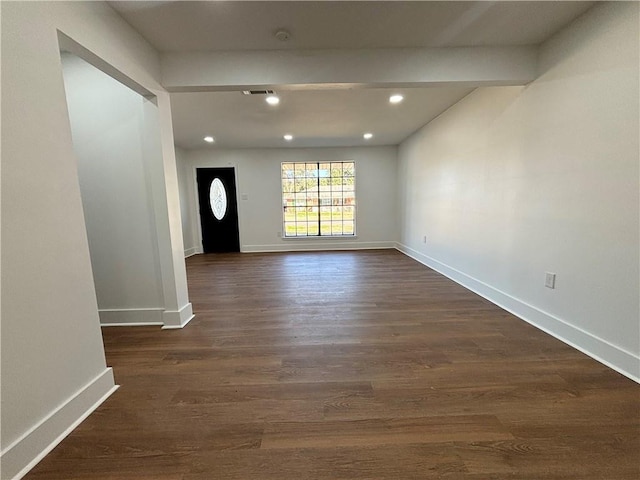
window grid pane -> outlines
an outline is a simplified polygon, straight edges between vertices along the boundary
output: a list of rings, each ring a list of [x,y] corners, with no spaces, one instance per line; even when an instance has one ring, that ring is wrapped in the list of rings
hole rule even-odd
[[[355,162],[300,163],[281,163],[284,237],[331,236],[355,236]]]

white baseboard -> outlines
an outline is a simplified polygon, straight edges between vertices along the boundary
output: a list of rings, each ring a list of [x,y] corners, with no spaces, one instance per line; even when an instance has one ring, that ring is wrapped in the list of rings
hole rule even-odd
[[[396,248],[401,252],[438,272],[516,316],[629,378],[640,384],[640,357],[606,341],[593,334],[573,325],[542,310],[449,266],[398,242]]]
[[[192,309],[192,304],[188,303],[179,310],[177,311],[171,311],[165,310],[163,314],[163,325],[162,329],[178,329],[182,328],[188,324],[194,317]]]
[[[25,475],[116,390],[118,386],[114,383],[112,368],[107,368],[74,395],[10,445],[1,454],[0,459],[2,466],[2,479],[18,480]]]
[[[197,254],[200,253],[198,248],[194,247],[193,248],[185,249],[184,254],[185,258],[187,258],[189,257]]]
[[[140,309],[119,309],[99,310],[100,322],[102,327],[127,326],[160,326],[164,329],[175,329],[182,328],[194,317],[191,303],[188,303],[179,310],[175,311],[160,308]]]
[[[396,243],[391,241],[383,242],[372,242],[342,241],[335,239],[327,240],[323,242],[315,242],[306,238],[302,239],[287,239],[285,243],[261,245],[243,245],[241,249],[242,253],[261,253],[284,252],[307,251],[351,250],[380,249],[391,249],[396,248]]]
[[[99,310],[100,325],[104,327],[111,326],[140,326],[163,325],[163,315],[164,309],[160,308],[147,308],[145,309],[103,309]]]

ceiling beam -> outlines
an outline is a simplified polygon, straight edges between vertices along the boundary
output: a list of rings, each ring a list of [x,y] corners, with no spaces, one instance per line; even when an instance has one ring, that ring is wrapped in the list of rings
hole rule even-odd
[[[299,50],[235,51],[192,53],[164,53],[161,58],[162,83],[168,91],[173,92],[236,90],[240,88],[329,88],[336,85],[357,87],[376,86],[431,86],[454,85],[463,86],[524,85],[535,79],[537,63],[537,47],[533,46],[515,47],[457,47],[435,48],[405,48],[340,50]]]

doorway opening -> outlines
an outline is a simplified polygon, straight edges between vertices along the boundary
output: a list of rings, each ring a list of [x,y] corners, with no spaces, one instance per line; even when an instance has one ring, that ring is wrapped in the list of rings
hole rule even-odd
[[[157,108],[153,100],[140,94],[78,56],[67,52],[60,52],[74,150],[77,163],[79,183],[100,321],[101,326],[124,325],[163,325],[165,306],[160,257],[155,202],[155,195],[161,193],[158,161],[161,157],[160,129]]]

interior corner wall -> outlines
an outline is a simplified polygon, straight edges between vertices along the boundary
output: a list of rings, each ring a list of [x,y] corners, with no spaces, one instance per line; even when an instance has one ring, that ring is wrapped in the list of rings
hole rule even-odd
[[[639,90],[638,3],[615,2],[597,5],[540,47],[540,77],[526,87],[481,87],[402,143],[399,149],[399,198],[401,230],[400,249],[530,322],[637,381],[640,377],[639,286]],[[545,272],[556,273],[556,289],[545,288]]]
[[[248,252],[349,249],[393,248],[397,239],[396,207],[397,195],[397,147],[353,147],[348,148],[248,149],[226,150],[213,148],[187,151],[186,158],[190,169],[189,180],[192,198],[191,208],[192,230],[201,250],[199,219],[197,205],[194,169],[204,167],[236,167],[239,225],[241,251]],[[282,238],[283,221],[282,217],[281,162],[306,162],[312,161],[354,161],[356,166],[356,238]]]
[[[63,82],[58,33],[62,32],[95,56],[157,96],[163,135],[162,155],[166,165],[174,161],[168,94],[159,83],[160,73],[158,54],[114,10],[104,2],[0,2],[2,49],[2,179],[1,309],[2,317],[1,357],[2,367],[1,454],[2,478],[20,478],[114,390],[112,371],[106,366],[79,185]],[[179,235],[179,211],[176,227]]]
[[[142,130],[145,126],[144,104],[148,100],[74,55],[66,54],[62,58],[66,96],[68,104],[74,148],[78,163],[78,173],[93,273],[101,322],[106,324],[155,323],[162,324],[162,313],[164,306],[151,180],[145,165],[154,159],[145,159]]]
[[[186,152],[177,146],[175,150],[179,190],[182,232],[183,236],[184,252],[185,258],[198,253],[199,249],[196,242],[193,230],[193,196],[194,194],[192,190],[193,182],[191,181],[192,171],[186,159]]]

